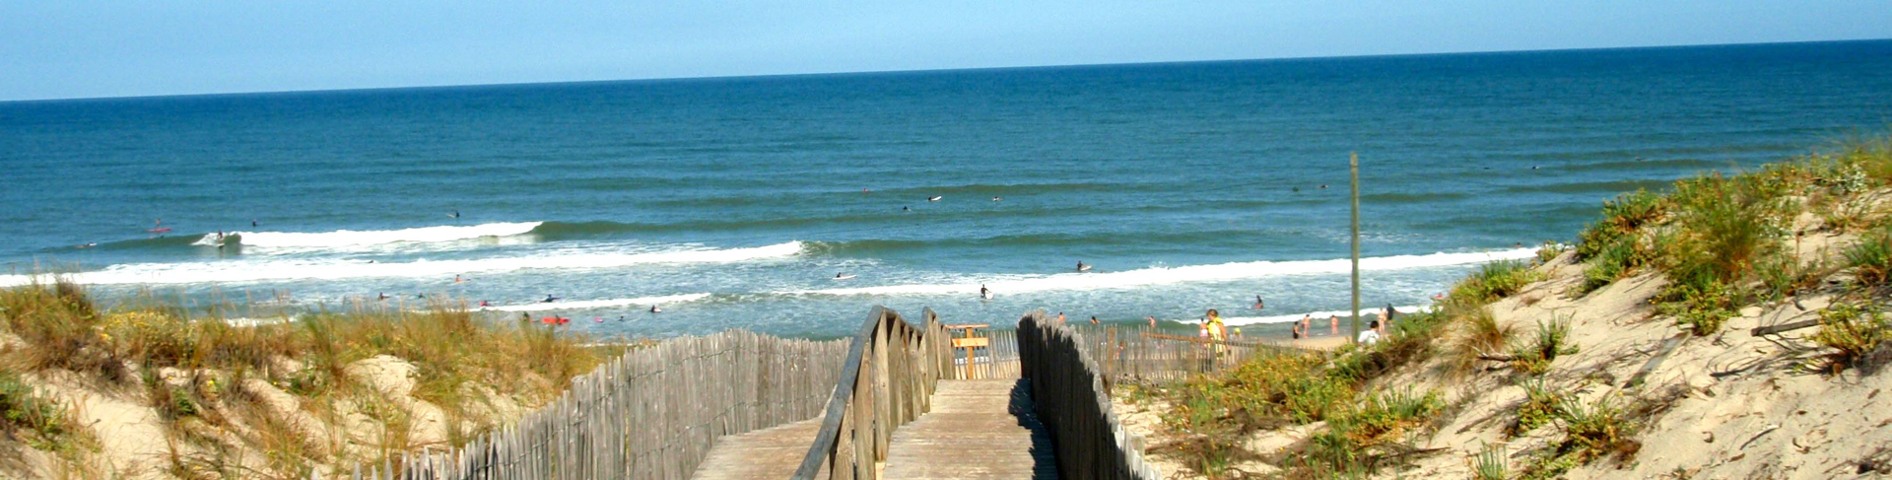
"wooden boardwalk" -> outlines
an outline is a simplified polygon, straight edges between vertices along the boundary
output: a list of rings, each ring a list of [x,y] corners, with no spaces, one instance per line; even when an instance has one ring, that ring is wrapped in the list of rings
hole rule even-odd
[[[1057,470],[1049,434],[1036,419],[1026,383],[1019,379],[941,380],[932,399],[932,411],[894,432],[882,478],[898,479],[1057,479]]]
[[[718,440],[692,478],[700,480],[788,479],[800,464],[821,425],[822,417],[786,424],[775,427],[722,438]]]

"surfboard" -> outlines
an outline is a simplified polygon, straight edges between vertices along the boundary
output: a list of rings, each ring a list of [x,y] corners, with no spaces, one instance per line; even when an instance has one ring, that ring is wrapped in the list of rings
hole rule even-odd
[[[147,229],[147,233],[158,234],[168,233],[172,231],[171,227],[157,227],[159,228]]]
[[[834,280],[845,280],[854,278],[857,276],[849,274],[851,275],[840,275],[832,278]]]

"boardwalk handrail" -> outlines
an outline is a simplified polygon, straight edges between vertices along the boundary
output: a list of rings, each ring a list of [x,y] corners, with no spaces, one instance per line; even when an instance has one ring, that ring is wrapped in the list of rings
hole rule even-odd
[[[1107,375],[1081,345],[1086,342],[1071,326],[1045,321],[1044,311],[1034,311],[1021,318],[1018,325],[1018,339],[1022,375],[1028,380],[1037,415],[1051,433],[1059,473],[1063,478],[1153,480],[1161,478],[1158,472],[1143,460],[1141,440],[1124,429],[1114,414],[1106,387]]]
[[[914,327],[893,310],[877,306],[872,311],[850,346],[820,429],[793,478],[807,480],[819,479],[824,471],[833,479],[871,479],[879,477],[876,463],[885,459],[893,430],[915,419],[930,409],[931,396],[937,387],[937,382],[951,367],[949,336],[932,309],[925,309],[923,327]]]

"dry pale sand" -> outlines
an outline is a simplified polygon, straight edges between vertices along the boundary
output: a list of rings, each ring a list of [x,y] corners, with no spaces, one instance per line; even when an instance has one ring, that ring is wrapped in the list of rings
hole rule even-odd
[[[1880,478],[1892,471],[1892,435],[1892,376],[1855,369],[1832,375],[1821,356],[1827,352],[1809,340],[1818,327],[1762,337],[1749,333],[1753,328],[1815,318],[1847,278],[1845,271],[1826,279],[1823,291],[1741,310],[1718,334],[1700,338],[1682,333],[1670,318],[1657,315],[1650,301],[1666,280],[1651,273],[1621,280],[1592,293],[1573,298],[1583,272],[1569,252],[1539,267],[1549,278],[1490,306],[1499,322],[1519,329],[1513,343],[1529,341],[1541,322],[1568,320],[1578,353],[1558,357],[1545,379],[1552,388],[1574,394],[1588,405],[1603,401],[1627,408],[1638,404],[1657,407],[1629,421],[1641,446],[1632,459],[1599,460],[1567,472],[1566,478]],[[1470,459],[1488,446],[1505,449],[1513,476],[1563,433],[1555,424],[1509,439],[1503,433],[1525,396],[1513,373],[1492,361],[1469,373],[1455,369],[1441,355],[1380,379],[1373,388],[1438,390],[1454,405],[1436,431],[1409,440],[1411,446],[1427,451],[1402,468],[1381,470],[1379,478],[1471,478]],[[1795,251],[1803,262],[1843,260],[1838,251],[1856,241],[1853,235],[1833,233],[1805,214],[1796,221]],[[1276,453],[1315,432],[1319,425],[1256,432],[1241,442],[1260,455]],[[1156,446],[1168,435],[1154,418],[1161,406],[1119,404],[1130,430]],[[1154,457],[1169,478],[1192,478],[1195,472],[1181,467],[1181,459]],[[1240,465],[1246,472],[1272,472],[1269,465]],[[1344,339],[1315,337],[1307,345]]]

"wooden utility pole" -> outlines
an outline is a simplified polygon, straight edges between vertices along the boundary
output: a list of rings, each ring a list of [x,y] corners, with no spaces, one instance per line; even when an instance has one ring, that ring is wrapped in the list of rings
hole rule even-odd
[[[1359,166],[1357,152],[1350,152],[1351,213],[1351,298],[1352,326],[1349,342],[1357,342],[1360,332],[1360,288],[1359,265],[1360,254],[1359,209],[1359,182],[1358,178]]]

